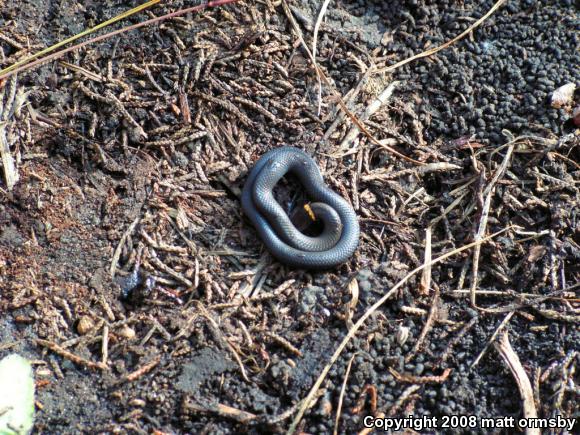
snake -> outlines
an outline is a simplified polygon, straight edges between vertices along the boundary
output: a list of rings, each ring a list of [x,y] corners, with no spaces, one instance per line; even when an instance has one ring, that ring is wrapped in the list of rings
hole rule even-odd
[[[308,269],[326,269],[345,263],[354,253],[358,245],[360,230],[357,215],[348,202],[326,185],[318,166],[311,156],[298,148],[287,146],[270,150],[260,157],[250,172],[244,185],[241,198],[243,211],[255,228],[260,238],[270,253],[281,262],[292,267]],[[303,234],[291,221],[288,215],[274,197],[273,189],[280,179],[290,173],[297,177],[307,194],[314,201],[308,206],[313,218],[322,222],[323,229],[320,235],[314,237]]]

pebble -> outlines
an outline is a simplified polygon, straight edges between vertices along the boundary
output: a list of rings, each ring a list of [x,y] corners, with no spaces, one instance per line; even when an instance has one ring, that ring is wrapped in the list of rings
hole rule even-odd
[[[85,315],[80,318],[77,324],[77,331],[80,335],[84,335],[88,333],[91,329],[93,329],[95,325],[93,319],[90,317]]]
[[[419,363],[415,366],[414,373],[415,375],[419,376],[423,374],[425,368],[424,364]]]
[[[318,311],[322,307],[320,303],[324,296],[325,291],[324,288],[317,286],[307,286],[302,290],[301,294],[301,298],[299,307],[301,314]]]
[[[128,340],[135,338],[136,334],[135,330],[127,325],[123,325],[118,331],[118,335]]]

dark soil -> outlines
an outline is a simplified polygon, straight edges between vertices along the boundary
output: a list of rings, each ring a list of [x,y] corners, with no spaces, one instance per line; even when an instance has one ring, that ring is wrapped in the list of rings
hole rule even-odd
[[[0,182],[0,358],[15,351],[33,360],[37,385],[36,433],[212,433],[282,433],[352,324],[404,276],[425,261],[427,228],[431,228],[432,259],[503,229],[504,233],[482,245],[476,261],[471,248],[432,267],[430,285],[425,289],[419,272],[369,318],[336,362],[298,427],[303,433],[332,433],[345,374],[350,360],[338,433],[359,433],[365,415],[523,417],[522,401],[515,379],[493,344],[499,327],[506,331],[533,387],[539,417],[578,417],[580,237],[580,138],[571,114],[580,97],[557,109],[550,104],[553,91],[570,81],[580,86],[579,13],[573,1],[509,1],[467,37],[441,52],[384,74],[376,70],[450,40],[487,12],[492,1],[332,1],[319,34],[316,59],[333,86],[323,86],[321,113],[317,113],[318,79],[279,1],[240,2],[167,21],[87,47],[0,85],[27,93],[27,103],[4,124],[21,179],[11,192]],[[315,156],[329,185],[352,203],[360,218],[362,233],[359,250],[348,263],[329,271],[312,273],[288,268],[271,259],[242,213],[238,196],[249,168],[265,151],[285,144],[301,148]],[[0,5],[0,68],[134,6],[140,2],[7,0]],[[357,116],[394,80],[399,81],[391,98],[364,125],[382,146],[363,134],[341,147],[352,122],[339,111],[338,94]],[[308,44],[321,1],[289,2]],[[127,20],[124,25],[196,3],[176,0]],[[283,203],[292,213],[294,183],[289,183]],[[423,167],[392,154],[384,144],[421,163]],[[475,307],[468,296],[472,285],[478,292]],[[355,283],[359,300],[352,301]]]

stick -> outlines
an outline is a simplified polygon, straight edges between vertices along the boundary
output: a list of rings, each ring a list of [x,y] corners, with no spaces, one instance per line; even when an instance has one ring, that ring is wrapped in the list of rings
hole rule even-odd
[[[101,362],[97,363],[90,361],[72,353],[66,350],[60,346],[55,343],[46,340],[40,339],[35,339],[36,344],[40,345],[47,348],[51,350],[57,354],[71,361],[76,364],[90,368],[97,368],[101,370],[107,370],[109,369],[107,365]]]
[[[535,405],[532,387],[529,379],[520,361],[518,356],[513,349],[510,344],[507,332],[504,331],[500,337],[499,341],[494,344],[494,346],[508,366],[516,381],[523,403],[523,415],[525,419],[532,420],[537,419],[537,411]],[[539,429],[531,427],[525,430],[526,435],[540,435],[541,433]]]

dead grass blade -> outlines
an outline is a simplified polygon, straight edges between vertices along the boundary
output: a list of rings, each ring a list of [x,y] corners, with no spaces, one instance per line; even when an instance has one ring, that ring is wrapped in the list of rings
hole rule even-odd
[[[494,175],[491,181],[486,188],[484,192],[485,197],[478,230],[475,236],[474,240],[477,241],[483,238],[487,228],[487,224],[492,197],[497,183],[506,171],[509,162],[514,149],[515,141],[513,141],[508,145],[508,150],[500,166]],[[470,292],[470,297],[471,305],[475,308],[483,310],[483,308],[477,307],[476,300],[476,290],[478,283],[478,277],[479,261],[481,249],[480,245],[475,247],[473,254],[472,267],[472,274]]]
[[[6,185],[9,192],[14,188],[20,177],[16,165],[15,160],[10,150],[9,135],[7,132],[7,126],[10,120],[9,117],[16,111],[17,81],[17,76],[13,76],[6,88],[0,89],[0,159],[2,164]]]
[[[316,55],[317,41],[319,29],[329,4],[331,0],[324,0],[322,5],[313,30],[312,53],[312,57],[315,64],[316,62]],[[322,96],[322,84],[320,75],[318,72],[320,68],[316,67],[318,83],[318,107],[317,114],[319,117],[321,112]]]
[[[337,407],[334,431],[333,430],[333,435],[338,435],[338,430],[340,418],[344,396],[346,390],[346,386],[349,376],[353,361],[357,353],[356,353],[351,356],[348,364],[346,369],[342,386]]]
[[[2,164],[6,185],[9,192],[14,188],[19,179],[19,175],[16,167],[14,159],[10,151],[5,129],[5,122],[0,121],[0,157]]]
[[[529,421],[534,421],[537,417],[537,411],[535,405],[533,391],[530,381],[520,361],[518,356],[513,349],[510,343],[507,332],[504,331],[501,335],[499,340],[494,345],[494,346],[508,366],[516,381],[523,403],[523,417]],[[526,428],[525,435],[540,435],[540,430],[536,428]]]
[[[424,264],[426,265],[423,271],[421,280],[420,285],[419,293],[424,296],[429,294],[430,289],[431,285],[431,267],[429,264],[432,259],[432,248],[431,244],[432,238],[432,227],[428,227],[426,230],[425,239],[425,245]]]

